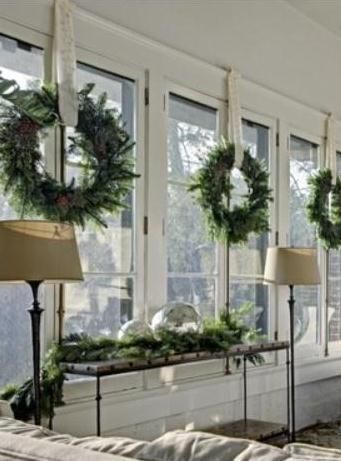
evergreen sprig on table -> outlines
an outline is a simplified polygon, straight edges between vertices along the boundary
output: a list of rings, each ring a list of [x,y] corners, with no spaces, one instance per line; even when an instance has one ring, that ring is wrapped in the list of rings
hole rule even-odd
[[[131,334],[120,340],[108,338],[93,338],[86,335],[72,335],[68,337],[60,344],[54,344],[47,353],[42,367],[41,376],[42,410],[44,415],[51,417],[54,411],[54,407],[63,404],[63,396],[62,392],[65,375],[60,366],[61,362],[79,363],[110,360],[119,358],[132,360],[145,359],[165,358],[173,355],[194,352],[227,352],[231,346],[259,338],[258,331],[247,327],[244,322],[244,316],[250,311],[250,304],[230,313],[223,312],[218,320],[211,319],[204,322],[202,331],[189,331],[183,332],[165,328],[158,329],[155,333]],[[29,420],[34,413],[34,394],[32,377],[19,386],[8,385],[0,394],[0,398],[8,400],[16,419]],[[260,354],[247,355],[248,360],[254,365],[264,362]]]

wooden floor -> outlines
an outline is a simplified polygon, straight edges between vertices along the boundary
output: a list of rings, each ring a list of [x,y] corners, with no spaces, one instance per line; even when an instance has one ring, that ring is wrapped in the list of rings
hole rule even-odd
[[[288,432],[286,426],[282,424],[268,422],[249,419],[245,422],[244,420],[240,420],[224,424],[211,427],[204,429],[205,432],[232,437],[243,438],[260,441],[262,441],[281,434]]]

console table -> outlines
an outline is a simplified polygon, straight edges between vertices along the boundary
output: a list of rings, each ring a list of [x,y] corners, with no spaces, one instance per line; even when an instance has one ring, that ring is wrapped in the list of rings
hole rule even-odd
[[[251,438],[261,440],[281,434],[286,434],[290,437],[289,427],[290,423],[290,400],[289,341],[276,341],[274,342],[264,342],[253,345],[236,345],[231,347],[228,351],[224,351],[212,353],[203,351],[170,356],[162,358],[144,359],[134,359],[130,360],[124,359],[117,359],[108,361],[96,362],[70,363],[62,363],[61,367],[64,372],[70,374],[92,377],[96,378],[96,432],[99,437],[101,434],[101,378],[105,376],[116,375],[136,371],[141,371],[156,368],[216,359],[226,359],[240,356],[243,360],[243,396],[244,416],[242,420],[205,429],[208,432],[238,437]],[[287,393],[287,425],[247,419],[247,360],[248,356],[258,353],[263,353],[276,351],[286,350],[286,373],[287,377],[286,381]]]

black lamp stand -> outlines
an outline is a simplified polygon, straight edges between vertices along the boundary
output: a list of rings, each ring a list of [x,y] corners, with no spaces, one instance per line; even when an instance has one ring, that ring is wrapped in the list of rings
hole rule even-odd
[[[290,362],[291,366],[290,370],[291,382],[291,442],[295,442],[295,378],[294,355],[294,311],[295,301],[293,293],[294,291],[294,286],[289,284],[290,294],[288,301],[289,306],[290,326]]]
[[[32,306],[28,311],[31,317],[32,337],[33,359],[33,376],[34,392],[35,404],[34,421],[36,425],[40,425],[41,421],[41,401],[40,378],[40,329],[41,315],[44,310],[40,306],[38,299],[39,286],[43,281],[30,281],[26,282],[30,285],[32,291],[33,297],[33,302]]]

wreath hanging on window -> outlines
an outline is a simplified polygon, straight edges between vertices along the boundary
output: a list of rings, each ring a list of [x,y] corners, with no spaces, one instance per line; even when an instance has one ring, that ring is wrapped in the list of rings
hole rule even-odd
[[[341,247],[341,181],[340,177],[336,177],[336,185],[332,184],[332,173],[330,169],[322,169],[314,175],[309,178],[310,193],[307,205],[308,219],[316,226],[318,238],[321,240],[325,249],[337,249]]]
[[[72,223],[84,227],[87,222],[92,221],[105,227],[105,214],[114,213],[125,207],[125,198],[133,186],[133,181],[137,176],[134,172],[133,143],[124,128],[120,117],[115,110],[107,107],[107,97],[104,92],[96,100],[89,95],[95,85],[87,84],[78,94],[78,124],[69,140],[64,157],[77,159],[81,167],[81,174],[78,182],[73,178],[65,184],[56,180],[46,171],[41,143],[49,128],[63,127],[63,123],[58,111],[58,95],[55,85],[46,85],[36,89],[22,90],[15,81],[0,77],[0,114],[1,118],[0,131],[0,178],[5,194],[9,196],[10,203],[21,216],[30,215],[42,216],[46,219]]]
[[[202,208],[206,217],[211,238],[232,244],[245,243],[250,233],[260,234],[269,230],[269,203],[272,199],[271,189],[269,187],[269,174],[264,164],[251,156],[249,150],[244,150],[242,164],[240,171],[247,187],[247,193],[242,202],[231,206],[231,199],[234,186],[231,180],[231,173],[235,160],[235,145],[223,139],[209,152],[203,165],[193,177],[189,190],[195,194],[196,201]]]

